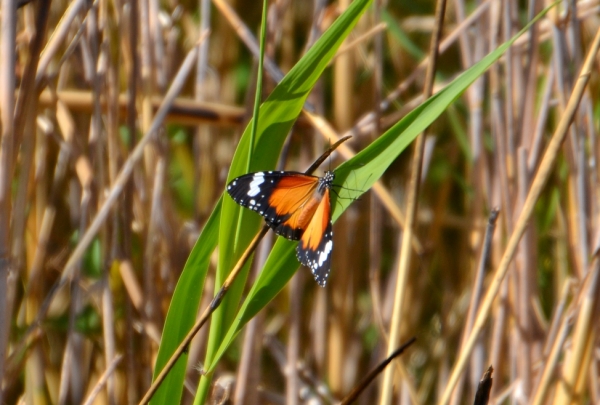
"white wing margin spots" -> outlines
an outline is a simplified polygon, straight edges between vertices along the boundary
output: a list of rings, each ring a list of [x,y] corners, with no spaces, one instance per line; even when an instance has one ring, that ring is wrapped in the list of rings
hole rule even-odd
[[[304,249],[302,247],[302,242],[297,245],[297,258],[303,265],[309,267],[316,281],[321,287],[325,287],[330,273],[331,263],[331,255],[333,248],[333,239],[332,224],[330,220],[324,234],[320,241],[316,250]]]

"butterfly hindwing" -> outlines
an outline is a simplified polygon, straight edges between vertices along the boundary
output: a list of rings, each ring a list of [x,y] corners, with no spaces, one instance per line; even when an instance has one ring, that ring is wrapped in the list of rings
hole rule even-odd
[[[292,240],[299,240],[306,225],[301,220],[311,213],[307,213],[302,209],[310,200],[318,184],[319,178],[295,172],[288,172],[270,171],[253,173],[241,176],[231,181],[227,187],[227,191],[237,203],[256,212],[265,218],[266,222],[278,234]]]
[[[297,247],[297,259],[304,265],[310,268],[318,284],[323,287],[325,286],[330,272],[331,262],[331,255],[333,247],[333,237],[330,208],[330,192],[327,188],[316,210]]]

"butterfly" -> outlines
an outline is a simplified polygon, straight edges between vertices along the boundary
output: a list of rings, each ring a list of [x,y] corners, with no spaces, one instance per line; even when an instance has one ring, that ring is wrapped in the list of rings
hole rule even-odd
[[[310,268],[315,279],[321,287],[325,286],[330,272],[331,256],[333,245],[333,236],[331,219],[330,192],[335,176],[333,171],[326,171],[324,177],[319,177],[291,171],[266,171],[246,174],[236,178],[227,185],[227,191],[235,202],[258,213],[265,218],[266,224],[279,235],[291,240],[300,240],[296,249],[298,261]]]

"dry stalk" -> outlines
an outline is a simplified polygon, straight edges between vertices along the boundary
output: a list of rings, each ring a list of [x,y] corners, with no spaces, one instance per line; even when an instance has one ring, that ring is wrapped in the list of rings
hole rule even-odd
[[[93,404],[95,399],[107,382],[110,377],[114,372],[116,368],[122,359],[123,355],[119,354],[115,356],[90,393],[83,404],[85,405],[89,405]]]
[[[479,311],[471,334],[463,351],[460,352],[445,390],[439,404],[447,404],[453,389],[466,365],[467,360],[487,319],[494,300],[506,275],[519,242],[527,226],[535,205],[552,170],[560,148],[565,138],[591,74],[595,56],[600,46],[600,30],[598,30],[589,51],[564,113],[561,118],[543,157],[521,212],[518,217],[513,231],[509,239],[504,253]]]
[[[554,404],[559,405],[577,403],[581,402],[583,379],[586,372],[588,370],[590,361],[594,357],[591,352],[596,334],[598,315],[595,310],[597,306],[597,302],[600,298],[600,257],[596,251],[596,256],[592,267],[584,284],[582,301],[579,306],[572,342],[572,346],[563,366],[562,378],[558,386],[557,392],[554,398]]]
[[[410,263],[411,251],[411,242],[413,238],[414,228],[416,222],[417,206],[421,177],[426,131],[417,137],[411,163],[406,206],[406,222],[402,238],[394,300],[390,329],[390,336],[387,348],[388,356],[392,353],[400,340],[400,327],[403,316],[402,307],[406,292],[406,285]],[[446,0],[438,0],[436,7],[435,27],[430,43],[429,62],[425,82],[425,87],[423,93],[424,99],[428,99],[432,94],[439,51],[439,47],[443,25],[446,6]],[[393,384],[394,368],[389,368],[385,370],[379,404],[384,405],[391,403],[393,394]]]
[[[17,26],[16,2],[12,0],[2,0],[1,4],[0,29],[0,53],[2,60],[0,67],[0,184],[0,318],[0,325],[10,325],[7,296],[9,272],[12,270],[10,233],[11,227],[10,219],[12,214],[11,199],[11,185],[15,161],[14,152],[14,102],[16,50],[14,46]],[[0,385],[3,380],[5,368],[5,358],[10,328],[4,326],[0,332]],[[0,402],[3,402],[2,397],[2,389],[0,389]]]
[[[340,401],[339,405],[346,405],[355,402],[358,397],[375,378],[396,358],[400,355],[411,345],[417,340],[414,336],[394,351],[374,369],[366,375],[364,379],[341,401]]]
[[[81,259],[84,253],[104,223],[108,216],[113,205],[125,187],[134,168],[143,155],[145,147],[152,139],[161,125],[168,110],[176,95],[184,85],[184,80],[194,63],[198,47],[194,47],[187,55],[162,104],[155,116],[151,126],[124,163],[122,168],[113,186],[95,217],[73,251],[64,267],[61,277],[57,285],[53,288],[53,292],[49,293],[45,300],[44,304],[38,314],[33,326],[39,324],[44,318],[47,310],[56,292],[65,285],[72,276],[77,264]]]

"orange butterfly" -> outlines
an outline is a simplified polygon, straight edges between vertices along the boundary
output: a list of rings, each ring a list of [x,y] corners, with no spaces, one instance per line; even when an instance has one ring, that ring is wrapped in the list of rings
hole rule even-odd
[[[298,261],[310,268],[318,284],[325,287],[330,271],[331,253],[333,248],[330,197],[330,191],[335,176],[332,171],[327,171],[323,178],[290,171],[268,171],[247,174],[232,180],[227,187],[228,192],[235,202],[258,213],[265,218],[267,224],[279,235],[291,240],[301,240],[296,249]]]

